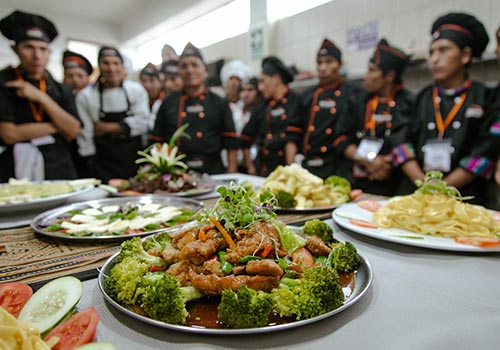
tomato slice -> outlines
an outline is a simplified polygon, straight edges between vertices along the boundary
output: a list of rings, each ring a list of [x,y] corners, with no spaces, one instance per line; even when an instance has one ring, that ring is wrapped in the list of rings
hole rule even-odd
[[[500,238],[492,238],[474,237],[462,236],[458,236],[454,238],[455,242],[462,244],[466,244],[478,247],[485,248],[489,248],[500,247]]]
[[[310,252],[304,247],[301,247],[297,249],[292,253],[292,260],[296,265],[297,263],[297,268],[293,268],[300,271],[299,272],[303,271],[304,268],[315,266],[315,262],[314,258]]]
[[[361,208],[371,212],[375,212],[382,207],[382,204],[379,202],[372,200],[363,200],[356,203],[360,208]]]
[[[493,220],[499,222],[500,222],[500,212],[494,212],[493,216]]]
[[[56,327],[46,336],[44,340],[47,341],[52,337],[58,337],[60,340],[56,345],[52,347],[52,350],[69,350],[81,345],[91,342],[94,338],[99,318],[99,312],[93,307],[88,307],[79,312],[66,321]]]
[[[359,197],[363,192],[361,189],[354,189],[350,191],[350,195],[352,201],[353,200]]]
[[[115,178],[111,178],[113,179],[108,180],[108,185],[115,187],[121,186],[122,185],[126,183],[128,181],[125,179]]]
[[[0,284],[0,305],[12,315],[17,318],[21,310],[32,295],[34,290],[28,285],[23,283],[15,282],[5,283]]]
[[[377,228],[379,227],[375,224],[371,222],[359,219],[350,218],[349,221],[351,224],[356,225],[361,227],[370,228]]]

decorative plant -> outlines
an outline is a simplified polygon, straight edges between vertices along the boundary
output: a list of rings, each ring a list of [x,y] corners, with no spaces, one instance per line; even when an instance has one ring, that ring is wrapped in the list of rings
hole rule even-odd
[[[175,143],[179,137],[185,136],[186,137],[190,136],[184,133],[189,124],[185,124],[174,132],[168,144],[167,143],[159,144],[161,143],[156,143],[150,146],[144,151],[139,151],[138,154],[143,157],[136,160],[136,164],[145,163],[149,164],[154,168],[155,172],[162,174],[167,174],[175,172],[185,172],[188,168],[187,164],[181,161],[186,156],[183,154],[178,154],[179,150]]]

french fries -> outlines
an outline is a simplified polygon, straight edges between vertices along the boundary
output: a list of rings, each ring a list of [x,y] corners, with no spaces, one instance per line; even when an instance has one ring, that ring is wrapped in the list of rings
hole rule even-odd
[[[288,166],[278,166],[266,179],[261,187],[262,190],[269,189],[269,191],[276,194],[281,190],[291,193],[295,198],[297,202],[296,208],[299,209],[325,207],[340,204],[347,201],[345,194],[335,191],[331,185],[324,184],[323,179],[314,175],[296,163]]]

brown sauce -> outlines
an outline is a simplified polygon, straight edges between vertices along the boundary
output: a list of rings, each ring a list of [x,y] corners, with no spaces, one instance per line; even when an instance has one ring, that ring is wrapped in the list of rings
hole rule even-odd
[[[198,328],[215,328],[224,329],[226,327],[218,321],[217,313],[217,308],[221,298],[212,297],[214,298],[205,298],[192,302],[187,305],[187,309],[189,313],[189,317],[187,318],[185,326],[188,326]],[[349,273],[343,273],[339,274],[339,280],[346,299],[352,294],[355,284],[355,275],[354,271]],[[269,317],[268,326],[290,323],[296,320],[292,317],[280,317],[274,314]]]

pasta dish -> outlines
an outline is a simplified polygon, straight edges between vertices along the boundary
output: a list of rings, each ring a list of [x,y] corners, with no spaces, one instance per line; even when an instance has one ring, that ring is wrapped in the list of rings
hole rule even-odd
[[[7,312],[4,308],[0,307],[0,349],[25,350],[50,350],[52,347],[42,340],[38,331],[33,327],[27,324],[20,322],[13,316]]]
[[[485,207],[465,203],[441,193],[426,194],[416,193],[410,195],[392,198],[386,205],[375,212],[372,217],[373,221],[383,228],[399,228],[423,234],[455,238],[461,236],[495,238],[500,231],[500,224],[494,221],[492,214]]]

